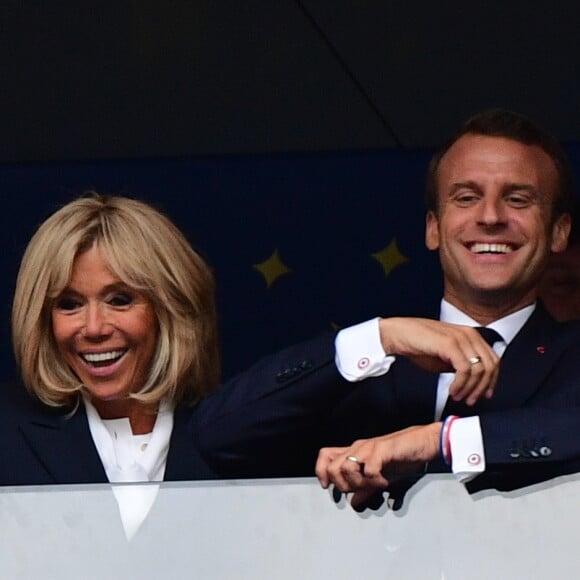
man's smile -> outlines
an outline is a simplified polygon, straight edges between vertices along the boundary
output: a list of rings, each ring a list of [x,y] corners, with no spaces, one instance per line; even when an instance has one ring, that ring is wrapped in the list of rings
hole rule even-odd
[[[475,242],[467,245],[470,252],[478,254],[508,254],[514,251],[514,246],[510,244],[502,243],[493,243]]]

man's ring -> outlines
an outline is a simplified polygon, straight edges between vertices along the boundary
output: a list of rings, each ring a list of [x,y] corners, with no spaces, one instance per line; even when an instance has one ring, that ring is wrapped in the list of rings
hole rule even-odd
[[[477,356],[473,356],[473,357],[468,358],[468,362],[472,365],[473,365],[477,364],[481,362],[481,357]]]
[[[359,459],[355,456],[351,455],[348,455],[346,459],[352,462],[357,464],[359,463]]]

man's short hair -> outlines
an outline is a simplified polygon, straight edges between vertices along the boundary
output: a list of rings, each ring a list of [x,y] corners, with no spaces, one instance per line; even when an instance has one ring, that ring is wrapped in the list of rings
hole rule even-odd
[[[503,137],[526,145],[539,147],[552,159],[558,174],[558,190],[553,201],[552,221],[563,213],[569,213],[573,205],[573,182],[572,173],[567,156],[555,137],[523,115],[507,110],[499,108],[495,108],[480,112],[471,117],[461,128],[458,133],[439,150],[435,154],[430,162],[427,173],[425,202],[427,210],[437,213],[438,209],[438,171],[441,160],[454,143],[466,134],[496,137]]]

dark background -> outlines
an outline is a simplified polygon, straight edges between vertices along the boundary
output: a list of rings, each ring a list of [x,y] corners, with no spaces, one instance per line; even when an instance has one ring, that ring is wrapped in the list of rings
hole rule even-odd
[[[221,331],[226,375],[248,364],[259,355],[319,331],[380,314],[429,310],[441,293],[437,262],[423,247],[423,176],[431,151],[476,110],[500,105],[529,115],[565,141],[577,171],[580,166],[580,52],[577,47],[580,7],[518,2],[477,5],[371,1],[172,1],[20,2],[6,0],[0,6],[0,185],[3,282],[0,289],[0,379],[13,374],[8,335],[10,302],[19,258],[34,228],[57,207],[87,189],[128,194],[151,202],[174,219],[214,268],[218,282]],[[269,286],[253,265],[264,261],[276,250],[291,271]],[[386,275],[379,262],[371,256],[394,242],[407,260]]]

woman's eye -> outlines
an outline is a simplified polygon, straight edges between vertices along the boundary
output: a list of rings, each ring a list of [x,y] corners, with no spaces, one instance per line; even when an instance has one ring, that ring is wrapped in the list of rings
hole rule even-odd
[[[77,309],[80,305],[80,301],[74,298],[70,297],[62,297],[57,300],[55,304],[56,308],[62,310],[71,311]]]
[[[120,307],[130,305],[133,301],[133,297],[129,294],[124,293],[116,294],[110,298],[109,303],[110,305]]]

